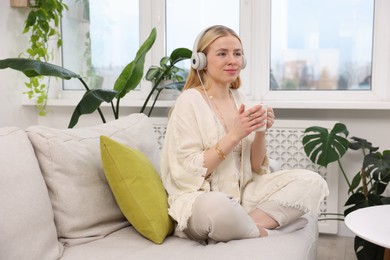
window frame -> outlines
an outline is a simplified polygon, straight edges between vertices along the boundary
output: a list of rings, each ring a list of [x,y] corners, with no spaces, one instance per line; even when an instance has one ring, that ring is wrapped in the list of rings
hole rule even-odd
[[[331,109],[390,109],[390,92],[389,88],[390,78],[388,75],[390,71],[390,41],[388,30],[386,32],[386,24],[390,24],[390,16],[386,15],[390,12],[390,2],[385,0],[375,0],[374,13],[374,22],[372,76],[372,91],[366,91],[352,90],[322,91],[273,91],[269,90],[270,52],[271,20],[270,14],[271,4],[270,0],[265,0],[261,1],[243,1],[253,5],[249,8],[260,12],[256,15],[252,16],[252,20],[251,24],[254,28],[244,27],[241,33],[244,42],[250,40],[250,31],[258,33],[253,37],[251,45],[260,47],[253,50],[250,54],[253,59],[249,59],[250,92],[248,94],[248,98],[255,101],[260,100],[266,102],[275,108],[296,108]],[[256,87],[252,82],[258,82],[256,85],[265,87]]]
[[[317,91],[273,91],[269,90],[270,70],[271,0],[240,0],[240,34],[244,47],[244,52],[247,57],[248,63],[246,69],[241,72],[241,76],[243,84],[242,88],[249,100],[265,102],[275,108],[316,109],[390,109],[390,33],[386,27],[390,22],[390,0],[374,0],[374,18],[372,78],[372,91],[349,90]],[[140,5],[140,37],[141,41],[145,40],[154,26],[157,30],[157,36],[155,44],[146,57],[145,64],[145,71],[153,64],[158,64],[161,57],[165,55],[166,43],[165,39],[166,31],[165,19],[166,15],[165,8],[165,0],[141,0]],[[128,106],[139,106],[146,97],[151,88],[151,83],[142,79],[139,91],[132,91],[125,97],[131,101]],[[62,98],[69,98],[74,99],[75,95],[81,97],[83,91],[62,91]],[[158,102],[156,106],[171,106],[175,100]],[[191,49],[193,46],[183,46]]]

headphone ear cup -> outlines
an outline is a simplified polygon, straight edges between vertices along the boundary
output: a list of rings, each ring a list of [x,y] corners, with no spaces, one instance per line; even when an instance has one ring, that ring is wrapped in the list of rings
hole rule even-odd
[[[242,58],[242,68],[240,69],[244,69],[245,68],[247,64],[247,60],[245,55],[243,55]]]
[[[193,53],[192,57],[191,58],[191,65],[193,69],[198,70],[202,70],[206,67],[207,63],[206,55],[205,54],[201,52],[196,52],[198,53]]]

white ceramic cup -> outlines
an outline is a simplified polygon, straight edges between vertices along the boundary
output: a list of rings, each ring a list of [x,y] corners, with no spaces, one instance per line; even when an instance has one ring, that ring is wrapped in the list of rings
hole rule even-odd
[[[255,131],[259,132],[264,131],[266,130],[267,124],[267,116],[264,120],[264,124],[265,123],[262,127],[257,128]],[[244,104],[245,106],[245,110],[247,110],[255,106],[255,104],[251,103],[246,103]],[[262,103],[260,104],[265,111],[265,115],[267,115],[267,108],[268,108],[267,104],[264,104]]]

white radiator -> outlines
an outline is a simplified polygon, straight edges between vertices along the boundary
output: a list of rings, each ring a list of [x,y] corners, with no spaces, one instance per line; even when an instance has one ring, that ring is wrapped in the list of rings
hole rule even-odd
[[[305,129],[310,126],[320,126],[331,129],[336,122],[334,121],[318,121],[296,120],[277,120],[272,128],[267,131],[267,148],[269,157],[278,161],[281,165],[282,169],[302,168],[312,170],[319,173],[327,182],[330,190],[330,194],[321,205],[321,213],[336,213],[338,210],[338,166],[334,163],[330,165],[326,168],[315,165],[309,160],[304,152],[302,141],[303,134]],[[166,130],[167,118],[152,118],[155,131],[158,137],[158,142],[161,150]],[[336,234],[338,231],[338,223],[334,220],[329,220],[327,221],[319,221],[319,231],[322,233],[327,233]]]

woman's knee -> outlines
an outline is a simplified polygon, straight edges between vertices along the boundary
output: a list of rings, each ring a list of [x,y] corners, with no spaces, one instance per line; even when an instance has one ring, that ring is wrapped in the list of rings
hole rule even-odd
[[[301,170],[295,170],[298,178],[294,179],[298,182],[308,183],[306,184],[312,186],[314,185],[316,188],[320,188],[322,190],[326,190],[328,189],[328,185],[326,181],[319,173],[309,170],[303,169],[299,169]]]
[[[208,237],[212,238],[218,241],[227,241],[233,239],[256,237],[258,232],[257,228],[255,224],[237,201],[222,193],[216,192],[209,192],[198,197],[194,204],[193,212],[188,224],[189,229],[187,232],[193,237],[198,239]]]
[[[328,185],[326,181],[319,173],[308,170],[303,170],[303,173],[307,175],[308,176],[307,180],[309,187],[311,186],[316,188],[321,194],[323,193],[327,194],[328,192]]]
[[[231,211],[236,211],[238,207],[241,207],[238,202],[224,194],[219,192],[209,192],[199,196],[196,200],[194,204],[193,210],[193,214],[198,214],[199,212],[202,216],[210,218],[226,218],[226,215],[231,215]]]

